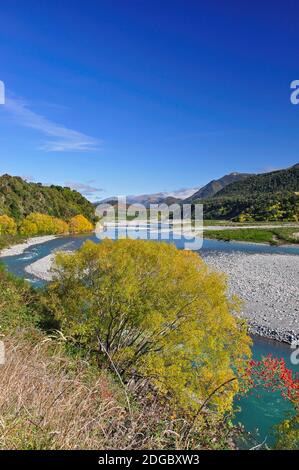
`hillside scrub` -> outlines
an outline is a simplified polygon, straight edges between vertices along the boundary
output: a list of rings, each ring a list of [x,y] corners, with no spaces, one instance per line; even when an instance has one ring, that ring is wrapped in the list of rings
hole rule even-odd
[[[263,194],[243,196],[239,195],[223,197],[219,196],[201,201],[204,207],[204,217],[208,219],[231,220],[237,222],[244,222],[267,221],[271,222],[280,221],[298,222],[299,218],[299,197],[294,193],[276,193],[272,195]]]
[[[223,219],[239,222],[266,221],[288,221],[297,222],[299,219],[299,168],[298,164],[290,168],[282,170],[250,176],[241,181],[234,182],[226,186],[212,197],[206,199],[192,200],[192,203],[202,202],[204,206],[204,215],[205,219]]]
[[[78,214],[82,214],[90,220],[94,221],[95,213],[93,204],[78,192],[67,187],[63,187],[55,185],[47,186],[37,183],[28,182],[19,177],[15,177],[8,175],[0,176],[0,214],[6,214],[18,221],[22,220],[32,212],[38,212],[51,215],[60,219],[67,220]]]

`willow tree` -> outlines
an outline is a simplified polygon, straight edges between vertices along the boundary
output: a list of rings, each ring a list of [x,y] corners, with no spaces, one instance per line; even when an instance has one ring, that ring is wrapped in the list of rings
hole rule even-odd
[[[14,219],[6,215],[0,215],[0,235],[15,235],[17,231],[17,227],[16,223]]]
[[[83,215],[79,214],[70,219],[69,224],[69,229],[71,233],[85,233],[92,232],[94,227],[92,223],[86,218]]]
[[[50,306],[58,319],[65,334],[81,345],[91,349],[103,360],[108,356],[124,379],[143,377],[147,379],[159,393],[169,400],[177,408],[193,415],[204,402],[221,413],[231,408],[233,396],[238,390],[238,382],[235,378],[246,356],[250,355],[250,342],[244,323],[239,322],[232,314],[238,307],[238,301],[228,299],[226,279],[223,275],[211,270],[197,254],[189,251],[180,251],[170,244],[136,240],[103,241],[100,245],[88,241],[74,254],[57,254],[54,281],[49,287]]]
[[[20,234],[27,236],[43,235],[48,234],[63,234],[68,233],[69,229],[68,224],[62,220],[47,214],[35,213],[30,213],[21,223],[19,229]]]

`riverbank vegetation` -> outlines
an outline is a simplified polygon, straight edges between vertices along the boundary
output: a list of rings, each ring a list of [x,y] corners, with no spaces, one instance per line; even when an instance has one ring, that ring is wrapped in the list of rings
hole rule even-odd
[[[0,235],[0,251],[4,248],[21,243],[23,243],[26,239],[26,237],[22,237],[22,236],[18,234],[16,235]]]
[[[277,245],[289,243],[299,244],[299,228],[285,227],[274,228],[260,229],[256,228],[252,229],[248,228],[215,230],[204,230],[204,237],[207,238],[228,241],[236,241],[260,243],[268,243],[272,245]]]
[[[0,177],[0,249],[13,244],[23,241],[27,237],[31,237],[39,235],[61,235],[70,233],[74,234],[91,232],[97,219],[95,213],[93,204],[78,192],[67,187],[62,187],[53,185],[49,186],[44,186],[39,183],[30,183],[19,177],[15,177],[8,175],[4,175]]]
[[[13,218],[6,215],[0,216],[0,248],[16,243],[19,239],[23,240],[27,237],[31,237],[41,235],[56,235],[88,233],[92,232],[94,228],[93,224],[81,214],[72,217],[69,221],[65,221],[56,217],[50,215],[38,213],[31,213],[18,223]]]
[[[88,242],[75,254],[60,254],[57,259],[55,280],[42,290],[35,290],[27,283],[0,270],[0,327],[6,351],[6,363],[0,366],[0,404],[1,416],[0,447],[4,449],[86,449],[90,448],[111,449],[231,449],[236,447],[236,437],[241,438],[241,429],[232,424],[233,398],[247,390],[252,379],[248,372],[252,364],[245,359],[250,356],[250,340],[246,332],[246,325],[233,317],[231,312],[238,307],[238,301],[227,299],[225,277],[210,270],[196,254],[177,250],[174,246],[131,240],[105,241],[98,245]],[[294,442],[294,431],[290,436]]]
[[[17,231],[17,225],[14,219],[6,215],[0,215],[0,235],[12,235],[12,236],[16,235]]]

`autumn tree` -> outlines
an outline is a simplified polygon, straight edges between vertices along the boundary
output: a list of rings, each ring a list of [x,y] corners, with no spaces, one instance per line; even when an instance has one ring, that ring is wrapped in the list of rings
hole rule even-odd
[[[208,405],[221,413],[231,408],[233,398],[238,389],[238,380],[230,380],[242,366],[244,358],[250,354],[250,340],[243,325],[231,313],[239,306],[237,301],[228,300],[226,278],[221,274],[212,271],[196,253],[178,250],[174,245],[137,240],[125,240],[112,241],[107,239],[98,244],[88,241],[74,254],[61,253],[57,255],[54,282],[48,287],[48,301],[65,334],[78,344],[95,352],[100,361],[105,361],[108,356],[124,379],[145,377],[174,408],[194,415],[209,396]],[[219,389],[218,393],[212,393],[226,381],[226,386]]]
[[[15,235],[17,231],[17,227],[16,223],[13,218],[10,217],[6,215],[0,215],[0,235]]]
[[[259,360],[250,360],[245,370],[245,380],[249,381],[249,385],[252,394],[254,389],[259,392],[265,389],[268,393],[279,392],[284,399],[289,401],[293,406],[293,410],[290,417],[284,420],[279,424],[274,427],[274,434],[275,440],[274,449],[283,449],[294,450],[299,448],[299,379],[298,374],[287,368],[286,364],[283,358],[277,358],[269,355]]]
[[[87,233],[92,231],[94,227],[90,221],[82,215],[77,215],[70,219],[69,224],[69,229],[71,233]]]
[[[52,234],[63,234],[68,233],[69,229],[68,224],[64,221],[55,217],[45,214],[36,213],[32,213],[24,219],[20,225],[19,231],[22,235],[29,236],[41,235]]]

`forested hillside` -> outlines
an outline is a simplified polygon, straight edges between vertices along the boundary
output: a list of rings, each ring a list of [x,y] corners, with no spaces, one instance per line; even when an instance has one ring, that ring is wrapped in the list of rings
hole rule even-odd
[[[66,220],[78,214],[82,214],[90,220],[94,220],[94,207],[89,201],[78,192],[69,188],[54,185],[48,186],[44,186],[39,183],[28,183],[21,178],[7,175],[0,176],[0,215],[6,214],[18,220],[22,219],[31,213],[35,212],[51,215]]]
[[[290,168],[271,172],[253,175],[243,180],[232,183],[228,185],[220,191],[213,197],[218,198],[233,196],[248,196],[264,194],[273,194],[278,192],[282,193],[289,192],[299,192],[299,163]]]
[[[298,220],[299,214],[299,164],[287,169],[251,176],[242,181],[231,183],[211,198],[203,200],[204,208],[204,215],[206,219],[230,219],[239,221],[268,220],[287,220],[294,221]]]
[[[234,172],[224,176],[216,180],[213,180],[201,188],[195,193],[191,197],[187,198],[184,202],[192,202],[198,199],[204,199],[212,197],[217,193],[227,186],[234,182],[242,181],[251,176],[251,174]]]

